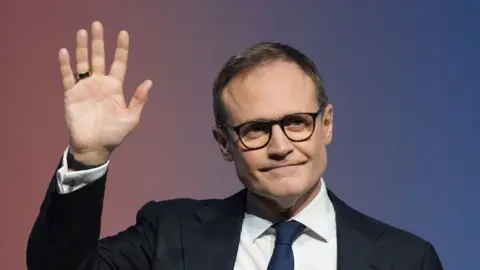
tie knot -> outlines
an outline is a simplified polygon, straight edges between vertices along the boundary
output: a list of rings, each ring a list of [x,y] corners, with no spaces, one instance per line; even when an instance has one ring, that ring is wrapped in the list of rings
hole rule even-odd
[[[297,221],[293,220],[289,220],[291,221],[285,221],[279,222],[273,225],[276,231],[276,239],[275,244],[278,245],[292,245],[295,240],[301,235],[306,227],[301,223]]]

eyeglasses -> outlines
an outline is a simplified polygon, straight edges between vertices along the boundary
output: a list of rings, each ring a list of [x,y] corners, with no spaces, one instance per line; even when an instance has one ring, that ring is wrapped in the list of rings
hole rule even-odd
[[[283,118],[275,120],[262,120],[250,121],[236,126],[224,125],[235,131],[241,143],[249,150],[256,150],[265,147],[270,142],[272,135],[272,129],[274,125],[279,125],[287,138],[293,142],[300,142],[308,140],[313,134],[316,124],[316,119],[322,112],[324,108],[320,108],[316,113],[298,113],[285,116]]]

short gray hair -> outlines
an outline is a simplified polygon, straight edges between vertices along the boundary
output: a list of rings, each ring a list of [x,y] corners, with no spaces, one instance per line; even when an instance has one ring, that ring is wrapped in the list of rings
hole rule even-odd
[[[316,87],[317,93],[317,97],[320,107],[325,107],[328,103],[328,98],[323,85],[323,80],[314,63],[306,56],[298,50],[286,44],[270,42],[261,42],[249,47],[244,51],[238,54],[231,56],[220,71],[214,81],[213,88],[213,107],[215,123],[220,126],[227,122],[228,113],[222,101],[222,94],[224,89],[232,79],[238,74],[249,70],[260,65],[277,60],[290,61],[296,63],[313,81]]]

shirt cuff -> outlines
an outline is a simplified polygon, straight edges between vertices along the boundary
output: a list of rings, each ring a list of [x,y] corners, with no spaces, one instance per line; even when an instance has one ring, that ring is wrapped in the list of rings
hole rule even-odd
[[[69,147],[67,147],[64,152],[62,160],[62,166],[57,170],[56,174],[58,190],[59,194],[65,194],[73,192],[95,181],[104,176],[107,171],[109,161],[102,165],[98,167],[86,170],[76,171],[69,171],[67,162],[67,158]]]

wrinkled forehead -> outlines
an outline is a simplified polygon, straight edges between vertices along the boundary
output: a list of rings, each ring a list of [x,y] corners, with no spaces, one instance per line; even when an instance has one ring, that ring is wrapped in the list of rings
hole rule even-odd
[[[260,66],[238,75],[231,80],[224,90],[222,96],[223,103],[228,113],[231,124],[238,124],[253,120],[262,119],[277,119],[286,115],[301,112],[314,112],[318,110],[318,104],[315,85],[312,79],[299,67],[294,63],[282,61]]]

